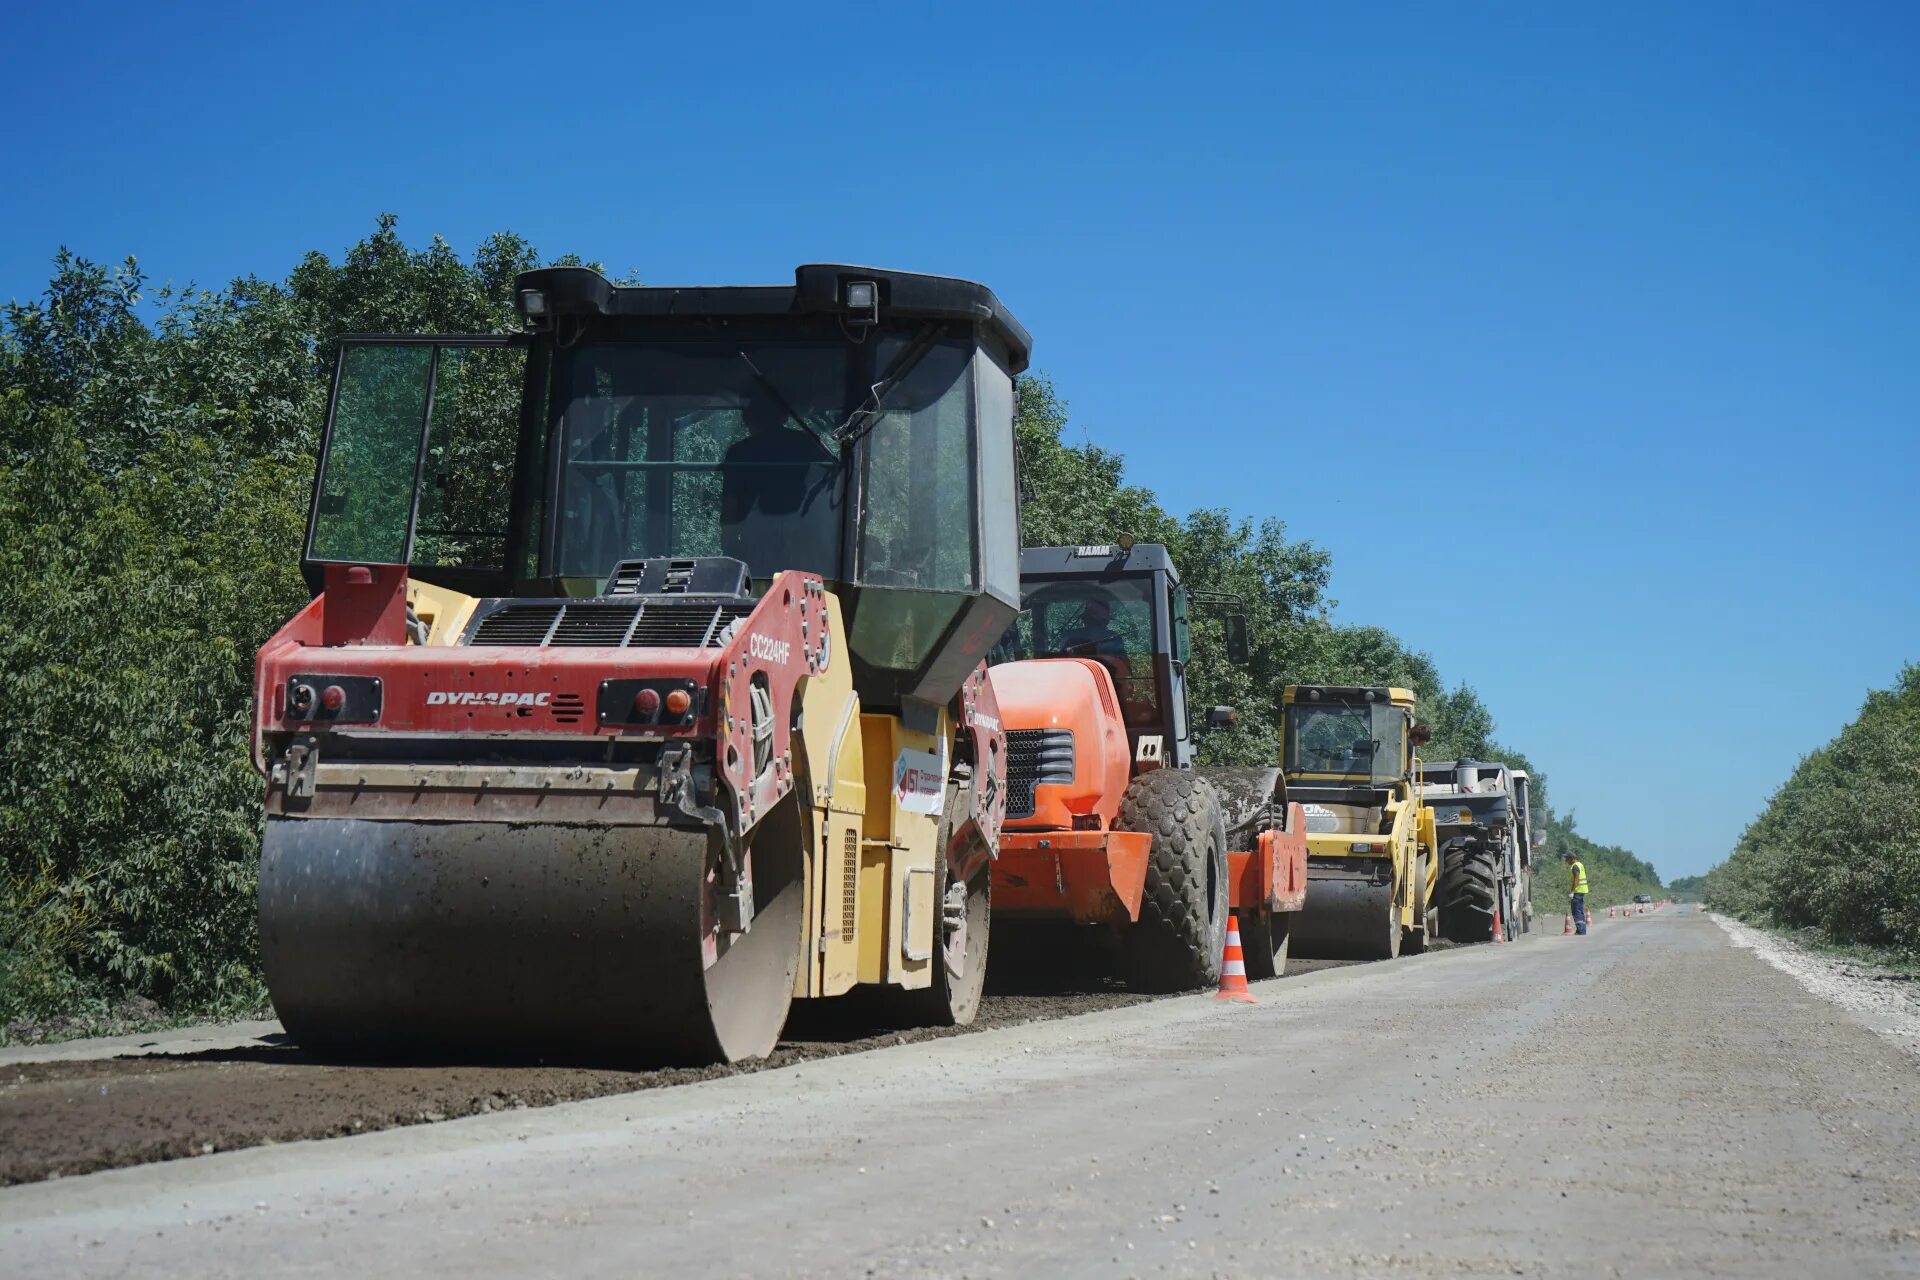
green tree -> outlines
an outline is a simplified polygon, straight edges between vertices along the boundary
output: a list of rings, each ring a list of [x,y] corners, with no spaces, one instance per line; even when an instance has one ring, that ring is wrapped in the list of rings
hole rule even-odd
[[[0,702],[0,1018],[70,1012],[136,993],[178,1008],[204,1008],[258,999],[253,912],[261,784],[250,763],[252,662],[259,645],[307,600],[297,563],[319,427],[337,336],[350,331],[498,331],[511,323],[511,278],[538,259],[517,236],[491,236],[467,265],[441,241],[410,251],[386,217],[338,263],[310,254],[283,284],[243,278],[219,290],[166,290],[144,299],[145,275],[133,259],[110,271],[61,251],[45,295],[0,313]]]
[[[1708,905],[1758,922],[1814,931],[1833,943],[1879,949],[1909,963],[1920,961],[1920,665],[1908,664],[1892,689],[1870,692],[1858,716],[1830,742],[1805,757],[1740,838],[1729,858],[1709,873],[1704,890]]]

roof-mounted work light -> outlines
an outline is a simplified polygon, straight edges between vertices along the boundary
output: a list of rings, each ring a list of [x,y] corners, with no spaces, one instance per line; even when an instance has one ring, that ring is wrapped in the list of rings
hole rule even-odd
[[[860,325],[877,324],[879,307],[877,283],[872,281],[852,281],[845,286],[845,301],[849,323]]]
[[[547,300],[544,292],[537,289],[522,289],[518,295],[521,313],[530,318],[544,317],[547,313]]]

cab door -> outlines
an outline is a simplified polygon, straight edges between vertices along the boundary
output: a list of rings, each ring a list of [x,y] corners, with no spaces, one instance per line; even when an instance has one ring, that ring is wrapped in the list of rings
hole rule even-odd
[[[528,455],[528,346],[525,337],[503,335],[404,337],[351,335],[340,340],[309,514],[302,568],[316,592],[327,564],[406,565],[453,589],[484,595],[508,595],[512,579],[528,574],[541,467]]]

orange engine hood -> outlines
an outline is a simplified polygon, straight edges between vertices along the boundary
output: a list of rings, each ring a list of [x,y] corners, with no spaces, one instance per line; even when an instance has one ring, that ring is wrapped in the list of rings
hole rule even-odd
[[[1011,734],[1023,730],[1065,730],[1073,733],[1075,770],[1073,782],[1036,786],[1033,813],[1019,817],[1009,810],[1007,829],[1109,828],[1131,776],[1131,752],[1110,673],[1097,661],[1074,658],[1022,660],[990,667],[989,673],[1004,728]],[[1009,767],[1018,767],[1013,741],[1009,743]]]

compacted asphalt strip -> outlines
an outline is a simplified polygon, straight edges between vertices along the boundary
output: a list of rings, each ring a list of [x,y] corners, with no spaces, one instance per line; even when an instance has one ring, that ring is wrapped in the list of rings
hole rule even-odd
[[[1185,997],[850,1054],[697,1083],[318,1142],[286,1143],[0,1190],[0,1253],[20,1275],[271,1274],[356,1270],[472,1275],[1189,1275],[1888,1276],[1920,1273],[1920,1075],[1911,1056],[1753,955],[1696,912],[1670,909],[1573,939],[1551,935],[1255,984],[1256,1006]]]

